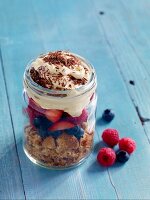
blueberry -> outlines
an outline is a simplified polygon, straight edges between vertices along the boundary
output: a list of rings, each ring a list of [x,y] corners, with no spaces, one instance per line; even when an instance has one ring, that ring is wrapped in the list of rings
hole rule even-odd
[[[64,131],[66,132],[70,135],[72,135],[76,134],[80,131],[80,127],[78,126],[74,126],[73,128],[67,129]]]
[[[48,134],[50,136],[54,137],[55,138],[59,137],[62,133],[62,131],[60,130],[56,130],[58,131],[52,131],[54,132],[49,131]]]
[[[47,129],[43,129],[41,126],[40,128],[38,128],[39,135],[43,138],[44,138],[48,137],[48,133]]]
[[[74,135],[77,139],[81,139],[79,138],[83,137],[84,133],[84,130],[78,126],[75,126],[75,127],[68,129],[67,129],[64,131],[70,135]]]
[[[36,128],[39,128],[40,126],[40,120],[37,116],[35,119],[34,117],[33,123]]]
[[[43,116],[39,116],[35,118],[33,122],[33,123],[36,128],[40,128],[40,127],[44,129],[48,129],[52,124],[52,122],[47,119],[47,118]]]
[[[79,141],[80,139],[81,138],[82,138],[84,134],[84,131],[81,127],[80,129],[77,134],[76,132],[74,135]]]
[[[115,116],[115,115],[111,109],[108,109],[104,110],[102,117],[103,119],[104,120],[108,122],[112,121]]]
[[[128,161],[130,156],[126,151],[121,150],[116,153],[116,158],[118,162],[124,163]]]
[[[39,116],[35,118],[34,117],[33,123],[34,125],[38,130],[39,135],[43,138],[47,137],[48,135],[48,129],[52,124],[52,122],[47,119],[47,118],[43,116]]]

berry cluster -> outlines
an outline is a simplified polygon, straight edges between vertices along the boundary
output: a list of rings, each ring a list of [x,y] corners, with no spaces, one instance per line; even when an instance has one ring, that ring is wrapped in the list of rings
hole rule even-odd
[[[28,106],[25,111],[29,117],[30,123],[33,127],[37,129],[39,134],[42,138],[47,138],[45,137],[51,136],[55,138],[59,137],[64,131],[68,134],[71,135],[75,136],[78,140],[84,135],[84,131],[81,126],[81,123],[86,122],[88,117],[88,113],[87,113],[86,109],[83,109],[82,114],[78,117],[73,117],[66,113],[61,110],[51,109],[44,109],[42,108],[33,101],[33,99],[29,98],[29,101]]]
[[[128,137],[123,138],[121,139],[119,138],[119,134],[117,130],[115,129],[106,129],[102,134],[102,138],[103,140],[109,147],[101,148],[99,152],[98,151],[97,159],[99,163],[103,166],[107,167],[112,165],[117,161],[123,163],[124,163],[129,160],[130,154],[131,154],[135,151],[136,147],[136,144],[134,140]],[[119,149],[116,153],[112,148],[117,144],[119,145]],[[110,146],[111,148],[109,148]]]

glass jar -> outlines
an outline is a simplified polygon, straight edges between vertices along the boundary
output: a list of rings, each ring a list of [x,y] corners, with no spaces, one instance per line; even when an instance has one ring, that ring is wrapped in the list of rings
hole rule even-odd
[[[92,70],[91,80],[87,84],[80,87],[74,90],[67,90],[63,91],[57,90],[52,90],[45,88],[41,86],[36,83],[31,79],[29,71],[31,62],[29,63],[25,71],[24,76],[23,85],[24,83],[24,89],[23,93],[24,101],[23,111],[25,119],[24,130],[24,140],[23,144],[25,153],[30,160],[35,163],[41,166],[51,169],[61,169],[71,167],[78,165],[84,161],[90,154],[93,146],[93,140],[95,129],[95,114],[97,98],[96,93],[96,84],[97,86],[96,75],[94,69],[85,59],[75,54],[73,54],[79,58],[91,68]]]

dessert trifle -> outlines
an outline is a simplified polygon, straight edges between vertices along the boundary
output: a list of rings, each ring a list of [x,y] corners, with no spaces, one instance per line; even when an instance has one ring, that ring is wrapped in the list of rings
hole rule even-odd
[[[55,168],[59,169],[71,167],[80,163],[88,157],[92,149],[93,143],[93,139],[95,128],[95,117],[96,101],[97,97],[95,92],[96,88],[96,77],[94,69],[86,60],[78,55],[65,51],[56,51],[40,55],[40,56],[28,64],[24,74],[24,91],[23,93],[25,102],[23,110],[25,117],[26,117],[24,129],[24,151],[30,160],[35,163],[48,168]]]

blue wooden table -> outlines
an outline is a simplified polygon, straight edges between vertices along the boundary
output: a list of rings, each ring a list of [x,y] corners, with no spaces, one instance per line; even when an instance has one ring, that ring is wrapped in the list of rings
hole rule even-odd
[[[150,26],[150,0],[144,0],[70,0],[1,0],[0,3],[0,199],[25,199],[29,200],[34,199],[124,199],[150,199],[150,122],[144,118],[150,118]],[[97,119],[99,119],[104,109],[111,108],[115,111],[116,117],[110,124],[102,123],[97,122],[96,130],[94,151],[86,163],[79,167],[71,170],[59,171],[51,171],[37,167],[28,160],[23,152],[22,146],[23,124],[23,119],[21,110],[22,100],[22,78],[25,67],[29,60],[41,53],[58,49],[63,49],[72,51],[81,55],[86,58],[95,66],[98,77],[98,96]],[[100,144],[102,131],[109,127],[117,128],[120,131],[121,137],[130,136],[137,142],[137,149],[129,161],[124,165],[117,164],[110,168],[104,168],[97,164],[96,157]],[[132,84],[131,80],[136,84]]]

